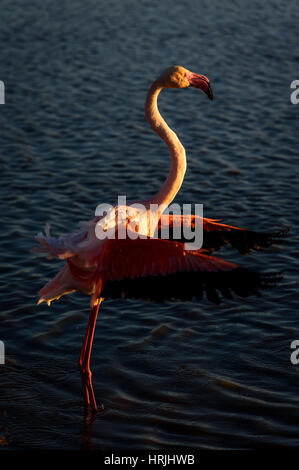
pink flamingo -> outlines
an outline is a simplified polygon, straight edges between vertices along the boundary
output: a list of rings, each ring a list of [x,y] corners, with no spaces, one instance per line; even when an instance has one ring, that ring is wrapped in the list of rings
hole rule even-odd
[[[97,407],[92,385],[90,365],[90,358],[96,320],[100,303],[105,298],[129,297],[152,298],[159,300],[166,298],[184,299],[194,297],[201,298],[203,290],[211,301],[219,301],[217,291],[221,292],[223,296],[230,297],[230,289],[243,296],[256,291],[258,287],[264,286],[275,281],[270,277],[264,277],[252,271],[239,267],[233,263],[216,258],[208,254],[207,250],[217,249],[228,242],[242,253],[246,253],[251,249],[269,246],[274,240],[273,236],[218,223],[210,219],[202,219],[204,234],[205,250],[185,250],[183,240],[178,241],[150,238],[150,233],[145,233],[146,238],[102,239],[97,238],[95,230],[100,218],[96,216],[92,221],[80,223],[81,227],[78,231],[58,239],[51,237],[49,228],[46,224],[45,234],[39,233],[36,238],[41,245],[33,251],[66,260],[65,264],[53,280],[49,281],[40,291],[38,304],[46,302],[50,305],[51,301],[67,294],[78,290],[91,296],[91,309],[84,339],[78,363],[81,373],[85,405],[95,412]],[[168,206],[174,198],[182,185],[186,167],[185,151],[177,136],[168,126],[160,114],[157,105],[158,96],[163,88],[185,88],[191,86],[201,89],[209,98],[213,99],[212,89],[208,78],[203,75],[193,73],[179,65],[166,70],[151,86],[148,92],[145,105],[145,113],[150,126],[167,144],[171,157],[171,165],[169,174],[160,191],[149,200],[141,201],[149,213],[151,204]],[[172,229],[181,224],[194,225],[196,217],[172,216],[168,218],[163,214],[159,214],[158,229],[168,226]]]

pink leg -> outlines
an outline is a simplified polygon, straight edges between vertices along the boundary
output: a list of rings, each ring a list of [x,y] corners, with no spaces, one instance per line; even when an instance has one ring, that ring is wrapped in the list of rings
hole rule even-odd
[[[87,343],[90,329],[93,316],[92,313],[93,309],[98,306],[93,306],[95,307],[92,307],[90,312],[89,319],[87,325],[83,342],[82,346],[78,360],[78,366],[80,370],[82,370],[83,364],[83,359],[85,354],[86,348]]]
[[[91,377],[90,362],[90,358],[93,339],[96,321],[99,307],[101,300],[99,300],[97,304],[92,307],[91,308],[90,314],[82,347],[78,363],[81,373],[83,390],[85,405],[90,406],[94,412],[97,411],[97,407],[93,390]]]

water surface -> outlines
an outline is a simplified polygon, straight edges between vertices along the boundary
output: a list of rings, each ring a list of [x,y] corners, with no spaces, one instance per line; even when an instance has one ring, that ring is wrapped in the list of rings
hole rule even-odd
[[[11,2],[3,0],[0,19],[1,49],[1,78],[6,86],[6,103],[0,110],[1,223],[0,310],[0,338],[6,345],[6,364],[0,366],[0,446],[4,449],[160,449],[182,447],[209,449],[296,448],[299,443],[298,383],[299,366],[290,364],[290,343],[298,337],[298,256],[296,235],[298,231],[298,132],[299,106],[290,104],[290,82],[299,78],[298,26],[299,12],[295,1],[162,1],[36,0]],[[226,223],[267,231],[292,226],[285,244],[243,258],[228,248],[220,252],[223,257],[260,270],[285,270],[284,279],[276,290],[264,292],[261,297],[226,300],[218,307],[206,301],[158,304],[128,300],[104,301],[97,324],[91,363],[96,397],[105,406],[92,424],[84,421],[80,376],[76,366],[89,311],[89,299],[81,294],[68,296],[50,306],[36,306],[37,292],[63,263],[41,259],[30,253],[36,233],[48,222],[56,236],[75,229],[78,221],[91,219],[99,202],[113,203],[119,195],[141,199],[156,193],[167,175],[169,163],[167,149],[152,132],[144,119],[143,102],[150,83],[163,68],[177,63],[211,78],[215,99],[212,103],[198,90],[166,90],[160,95],[159,108],[181,139],[187,151],[188,165],[185,181],[175,202],[204,203],[204,216],[223,219]]]

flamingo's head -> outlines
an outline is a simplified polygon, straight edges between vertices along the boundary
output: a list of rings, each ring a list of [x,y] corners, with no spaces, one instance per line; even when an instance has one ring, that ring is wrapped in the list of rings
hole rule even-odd
[[[205,92],[210,99],[213,99],[213,94],[209,79],[203,75],[193,73],[181,66],[174,66],[165,70],[162,74],[159,79],[163,86],[169,88],[185,88],[191,86],[198,88]]]

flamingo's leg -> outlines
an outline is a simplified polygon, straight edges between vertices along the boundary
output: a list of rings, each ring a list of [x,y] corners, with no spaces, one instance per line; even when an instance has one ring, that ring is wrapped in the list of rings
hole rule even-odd
[[[99,306],[102,299],[99,299],[97,303],[91,307],[91,309],[87,327],[84,340],[79,359],[79,365],[81,373],[85,405],[87,406],[90,405],[93,411],[97,411],[97,407],[95,399],[92,385],[90,365],[90,358],[93,339],[95,327]]]
[[[88,340],[92,326],[92,323],[96,324],[95,323],[96,318],[98,309],[99,308],[99,304],[92,306],[91,308],[88,323],[86,329],[85,335],[80,354],[78,361],[78,367],[79,365],[82,381],[84,400],[86,406],[90,405],[90,401],[88,389],[86,385],[86,379],[85,377],[86,373],[83,366],[86,349]]]
[[[92,310],[95,306],[90,308],[92,309],[91,310],[88,322],[86,329],[84,338],[82,346],[78,360],[78,366],[80,370],[82,370],[83,364],[83,360],[86,349],[86,346],[89,333],[90,329],[92,316],[91,314]]]
[[[82,371],[84,357],[86,349],[88,338],[90,333],[90,329],[92,326],[93,321],[93,317],[92,313],[94,308],[97,307],[98,312],[99,304],[103,299],[99,299],[100,293],[101,292],[103,283],[102,278],[99,278],[96,288],[96,289],[91,299],[91,309],[89,318],[84,338],[79,358],[78,359],[78,366]]]

